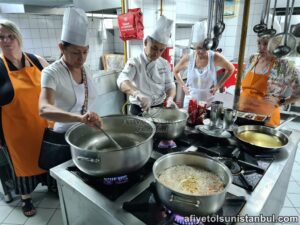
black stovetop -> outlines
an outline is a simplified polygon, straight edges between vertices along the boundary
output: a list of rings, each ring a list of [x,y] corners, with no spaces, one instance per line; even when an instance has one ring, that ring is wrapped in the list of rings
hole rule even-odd
[[[69,167],[66,169],[78,177],[84,182],[93,188],[101,193],[109,199],[114,201],[132,187],[137,184],[146,179],[146,178],[152,171],[152,167],[155,161],[154,159],[150,158],[148,162],[140,169],[127,175],[125,175],[114,177],[98,177],[90,176],[86,174],[79,170],[76,166]]]
[[[191,215],[181,216],[177,214],[173,214],[170,210],[166,209],[160,202],[155,188],[155,184],[153,182],[149,187],[129,202],[125,202],[122,208],[131,213],[146,224],[149,225],[174,225],[181,224],[179,221],[183,222],[185,219],[184,225],[195,225],[189,219],[187,223],[187,218],[195,219],[200,218],[195,215]],[[237,196],[227,193],[225,201],[221,209],[215,214],[209,216],[212,217],[236,217],[239,213],[243,207],[246,201],[243,197]],[[234,223],[216,222],[211,223],[207,222],[205,224],[226,225],[230,225]]]

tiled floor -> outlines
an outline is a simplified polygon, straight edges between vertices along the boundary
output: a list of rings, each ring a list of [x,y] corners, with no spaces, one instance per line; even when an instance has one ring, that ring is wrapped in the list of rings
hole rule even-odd
[[[7,204],[3,199],[3,191],[0,183],[0,225],[56,225],[63,225],[61,213],[59,205],[58,197],[51,193],[47,193],[47,188],[38,186],[33,194],[33,198],[34,204],[37,208],[37,213],[34,217],[28,218],[23,215],[21,208],[21,204],[20,199],[16,197],[12,203]],[[300,216],[300,146],[299,144],[292,173],[289,184],[288,191],[285,202],[280,215],[285,216]]]
[[[60,207],[59,206],[59,200],[57,196],[52,193],[48,193],[47,188],[39,186],[37,188],[32,195],[33,202],[37,209],[37,213],[35,216],[28,218],[24,216],[21,207],[21,203],[19,198],[15,197],[13,202],[7,204],[3,199],[3,191],[0,183],[0,225],[44,225],[63,225]]]

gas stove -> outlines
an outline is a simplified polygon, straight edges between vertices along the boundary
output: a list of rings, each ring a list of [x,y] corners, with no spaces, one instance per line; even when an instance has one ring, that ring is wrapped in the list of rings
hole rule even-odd
[[[86,174],[81,171],[75,166],[68,167],[67,170],[69,171],[91,187],[105,196],[112,201],[116,200],[119,197],[132,187],[136,185],[144,180],[149,176],[152,171],[152,167],[155,161],[154,159],[150,158],[148,162],[140,169],[129,174],[125,175],[110,177],[98,177],[90,176]]]
[[[200,218],[195,215],[181,215],[173,213],[172,211],[163,206],[158,197],[154,183],[151,183],[149,187],[136,197],[130,201],[123,204],[123,209],[131,213],[142,221],[148,225],[188,225],[216,224],[223,225],[230,225],[234,223],[228,222],[203,222],[199,222]],[[237,196],[227,193],[225,201],[221,209],[213,215],[209,215],[210,221],[219,221],[218,217],[236,217],[244,205],[246,201],[244,197]]]
[[[234,138],[222,139],[214,139],[192,130],[187,130],[183,136],[175,140],[178,148],[168,149],[158,149],[156,139],[154,143],[152,155],[148,162],[139,170],[129,174],[124,174],[119,177],[112,177],[100,178],[88,176],[76,168],[71,160],[50,170],[52,176],[56,178],[58,185],[64,225],[85,224],[89,220],[90,224],[109,225],[163,225],[196,225],[209,224],[232,225],[232,222],[194,223],[194,219],[199,222],[196,215],[176,215],[168,209],[155,197],[157,191],[153,187],[154,177],[152,173],[152,166],[156,159],[163,155],[171,152],[194,151],[214,157],[222,161],[231,171],[233,175],[233,184],[229,188],[226,195],[226,199],[221,209],[215,214],[210,216],[215,218],[224,216],[232,218],[238,218],[248,215],[278,215],[284,200],[284,194],[286,190],[297,146],[292,142],[282,152],[272,155],[256,155],[247,153],[238,146]],[[299,137],[298,133],[290,135],[294,138]],[[236,225],[242,225],[238,221]],[[83,206],[85,210],[81,210]]]

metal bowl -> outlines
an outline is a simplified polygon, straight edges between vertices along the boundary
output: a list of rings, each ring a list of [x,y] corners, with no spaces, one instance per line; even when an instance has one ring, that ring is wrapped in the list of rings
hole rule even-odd
[[[172,140],[178,137],[183,133],[186,123],[188,116],[187,112],[185,110],[181,109],[159,108],[154,107],[156,108],[151,108],[145,116],[150,118],[156,126],[156,130],[155,137],[161,139],[168,140]]]
[[[72,158],[76,166],[82,171],[87,174],[95,176],[118,175],[125,174],[137,170],[147,162],[151,155],[153,144],[153,138],[155,131],[155,126],[152,122],[140,117],[119,115],[111,115],[113,116],[102,117],[105,131],[115,140],[121,145],[122,149],[117,149],[115,145],[101,132],[101,130],[90,127],[84,124],[77,124],[71,127],[67,132],[65,137],[71,148]]]

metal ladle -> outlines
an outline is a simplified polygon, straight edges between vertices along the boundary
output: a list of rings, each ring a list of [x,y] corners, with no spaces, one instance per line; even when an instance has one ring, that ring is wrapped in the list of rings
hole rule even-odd
[[[214,8],[214,1],[216,0],[210,0],[209,2],[209,6],[208,11],[209,9],[208,24],[208,28],[207,37],[204,41],[203,45],[206,50],[210,50],[212,48],[213,44],[213,39],[211,37],[212,22],[213,18],[213,12],[212,12]]]
[[[222,4],[223,0],[217,0],[217,4],[215,6],[215,24],[213,30],[215,38],[216,37],[220,36],[224,29],[224,27],[221,20],[222,6]]]
[[[290,46],[287,45],[288,32],[288,28],[290,23],[292,14],[293,12],[294,4],[295,0],[292,1],[292,4],[290,12],[289,11],[289,4],[290,0],[287,0],[286,15],[284,31],[284,33],[278,35],[284,35],[284,44],[279,46],[272,51],[272,53],[275,57],[280,58],[289,54],[291,51],[292,50]]]
[[[104,130],[100,127],[97,128],[100,129],[107,138],[118,148],[116,149],[120,149],[119,150],[123,148],[108,134],[105,130]]]
[[[258,34],[259,37],[265,36],[266,35],[273,36],[275,35],[277,31],[273,28],[275,16],[276,14],[276,10],[277,0],[274,1],[274,6],[272,18],[271,28],[270,29],[266,29],[266,30]]]
[[[267,29],[267,24],[264,23],[264,21],[266,14],[267,5],[269,0],[267,0],[265,4],[263,10],[262,8],[261,17],[260,23],[256,25],[253,27],[253,31],[256,33],[260,33]]]
[[[215,24],[213,30],[214,33],[213,44],[211,48],[213,50],[215,50],[218,46],[219,42],[219,38],[223,31],[224,31],[225,27],[225,25],[222,18],[223,18],[223,11],[224,0],[217,0],[217,2],[215,6]]]

